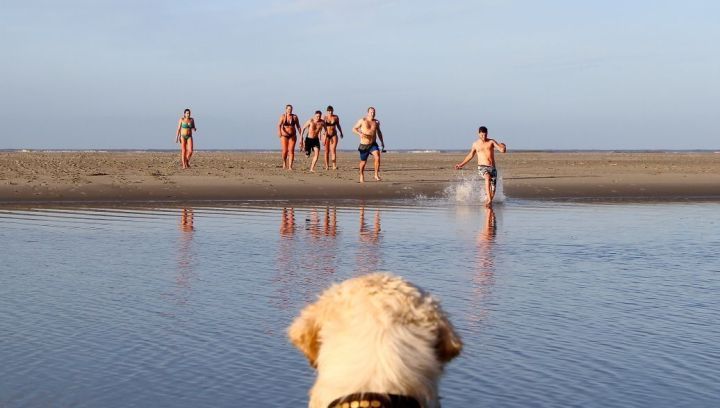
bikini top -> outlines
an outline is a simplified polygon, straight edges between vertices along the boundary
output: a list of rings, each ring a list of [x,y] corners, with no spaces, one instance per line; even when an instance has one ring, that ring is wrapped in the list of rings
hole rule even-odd
[[[182,121],[181,124],[181,128],[186,129],[188,129],[192,127],[192,119],[190,123]]]
[[[328,126],[336,126],[337,123],[335,121],[331,122],[330,122],[327,120],[325,120],[325,125]]]
[[[285,116],[285,118],[283,122],[283,126],[290,127],[294,126],[295,122],[296,124],[296,118],[297,118],[294,114],[290,116],[292,118],[289,124],[287,121],[287,116]]]

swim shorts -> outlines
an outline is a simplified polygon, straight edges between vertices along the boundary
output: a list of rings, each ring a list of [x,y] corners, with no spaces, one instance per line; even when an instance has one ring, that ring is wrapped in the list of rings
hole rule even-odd
[[[494,166],[482,165],[478,165],[477,170],[478,168],[478,174],[482,177],[484,178],[486,174],[490,174],[490,179],[493,190],[494,190],[496,186],[497,176],[497,171],[495,167]]]
[[[358,150],[360,155],[360,161],[367,161],[368,158],[370,154],[374,151],[380,151],[378,144],[374,142],[370,145],[359,144]]]
[[[312,138],[306,137],[304,143],[304,148],[306,155],[309,155],[314,148],[320,149],[320,143],[319,138]]]

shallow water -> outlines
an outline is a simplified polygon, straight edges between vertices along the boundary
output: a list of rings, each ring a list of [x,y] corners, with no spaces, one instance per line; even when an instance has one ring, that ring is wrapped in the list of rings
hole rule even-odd
[[[466,344],[462,355],[448,365],[441,387],[443,407],[569,407],[714,407],[720,394],[720,261],[720,203],[648,204],[568,204],[506,201],[491,212],[478,206],[428,200],[419,203],[312,205],[237,205],[185,208],[147,208],[1,209],[0,218],[0,406],[153,407],[243,406],[274,407],[304,405],[314,375],[301,354],[288,343],[284,331],[301,308],[332,282],[374,270],[389,270],[405,277],[439,297]]]

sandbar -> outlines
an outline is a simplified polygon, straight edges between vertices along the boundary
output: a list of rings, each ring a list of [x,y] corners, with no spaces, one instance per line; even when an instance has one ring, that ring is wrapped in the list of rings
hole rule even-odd
[[[458,172],[452,166],[463,159],[464,153],[426,153],[390,152],[382,156],[381,182],[374,182],[371,171],[366,173],[366,182],[359,185],[357,172],[358,160],[356,152],[340,152],[338,159],[339,170],[323,170],[322,156],[315,173],[307,172],[309,161],[304,155],[296,155],[296,169],[291,172],[282,169],[279,152],[257,152],[197,151],[192,160],[192,169],[182,170],[179,165],[179,154],[168,152],[0,152],[0,204],[105,202],[109,203],[274,200],[288,200],[405,199],[417,197],[443,197],[448,187],[474,176],[473,162]],[[512,151],[497,155],[497,164],[506,197],[513,199],[584,200],[649,200],[653,201],[697,199],[720,200],[720,153],[708,152],[547,152]],[[372,169],[373,162],[370,158],[367,168]]]

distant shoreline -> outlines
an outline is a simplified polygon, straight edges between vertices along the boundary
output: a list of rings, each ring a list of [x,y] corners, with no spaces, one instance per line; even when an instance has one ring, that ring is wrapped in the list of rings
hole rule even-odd
[[[296,170],[291,173],[280,168],[279,152],[221,151],[199,151],[193,158],[193,168],[185,171],[179,168],[177,151],[164,151],[0,152],[0,203],[7,205],[49,203],[95,203],[192,202],[270,200],[308,201],[412,199],[416,197],[444,197],[449,187],[476,176],[474,166],[470,164],[460,172],[452,167],[464,157],[465,152],[391,152],[383,156],[382,169],[383,182],[357,183],[357,153],[339,152],[339,171],[322,171],[322,160],[317,174],[308,173],[306,157],[301,154],[296,155]],[[550,152],[512,151],[497,155],[498,167],[506,196],[510,199],[671,201],[693,199],[720,200],[720,154],[712,151],[642,152]]]
[[[711,153],[720,154],[720,147],[716,149],[513,149],[512,152],[521,153]],[[0,149],[0,153],[168,153],[179,152],[178,148],[168,149],[126,149]],[[467,149],[435,149],[413,148],[411,149],[392,149],[387,152],[391,154],[398,153],[416,153],[421,154],[444,153],[454,153],[459,154],[467,152]],[[280,149],[195,149],[199,152],[220,153],[279,153]],[[344,149],[339,148],[337,152],[352,153],[356,152],[356,148]]]

